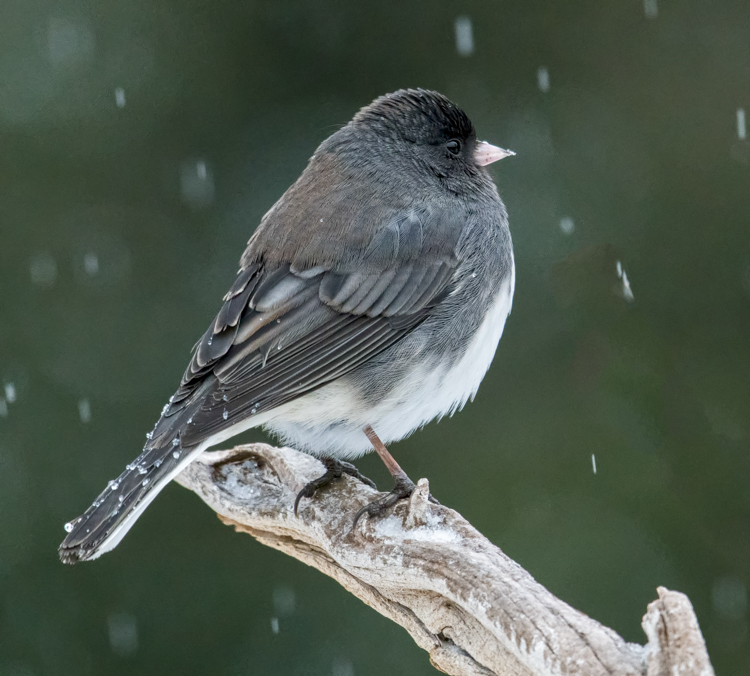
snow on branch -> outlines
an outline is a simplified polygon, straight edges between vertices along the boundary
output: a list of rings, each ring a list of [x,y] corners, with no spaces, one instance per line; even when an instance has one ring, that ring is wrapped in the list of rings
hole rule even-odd
[[[650,604],[642,623],[649,642],[645,646],[629,643],[611,630],[559,600],[453,510],[428,502],[429,486],[423,478],[409,501],[397,506],[389,517],[374,520],[362,519],[356,529],[352,528],[353,515],[379,493],[349,477],[301,503],[299,518],[293,512],[294,496],[307,483],[325,471],[318,459],[288,448],[280,449],[264,444],[254,444],[206,454],[183,471],[176,481],[198,494],[226,523],[334,578],[352,594],[406,629],[438,669],[455,676],[561,676],[579,674],[590,676],[714,676],[693,608],[685,595],[659,587],[657,600]]]

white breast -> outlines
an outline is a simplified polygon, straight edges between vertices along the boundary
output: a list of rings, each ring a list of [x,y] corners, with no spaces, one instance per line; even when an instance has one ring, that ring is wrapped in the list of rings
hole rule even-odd
[[[493,305],[471,342],[469,347],[461,360],[445,374],[439,389],[440,393],[439,401],[440,413],[435,418],[451,413],[462,408],[469,399],[473,399],[483,378],[490,366],[502,335],[507,318],[511,312],[516,271],[512,270],[511,276],[500,288]]]
[[[436,369],[420,374],[416,373],[405,386],[410,391],[402,394],[402,405],[390,415],[384,416],[384,427],[383,434],[393,440],[401,439],[433,419],[452,414],[463,407],[469,399],[473,399],[483,378],[492,362],[508,316],[511,310],[515,280],[514,272],[498,291],[495,301],[470,343],[464,355],[451,369]]]

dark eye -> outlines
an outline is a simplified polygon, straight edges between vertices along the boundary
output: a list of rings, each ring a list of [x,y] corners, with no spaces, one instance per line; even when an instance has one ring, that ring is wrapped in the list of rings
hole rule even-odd
[[[454,139],[446,142],[446,147],[449,152],[454,155],[459,155],[461,149],[461,145],[460,141]]]

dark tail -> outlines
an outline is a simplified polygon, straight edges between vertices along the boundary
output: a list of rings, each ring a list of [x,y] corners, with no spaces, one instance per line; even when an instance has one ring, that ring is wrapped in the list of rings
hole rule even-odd
[[[175,445],[170,440],[169,445],[146,449],[137,460],[127,466],[126,470],[105,489],[83,515],[66,524],[67,535],[59,548],[59,555],[62,562],[69,564],[97,558],[117,545],[145,509],[167,483],[173,478],[202,451],[202,445],[185,448]]]

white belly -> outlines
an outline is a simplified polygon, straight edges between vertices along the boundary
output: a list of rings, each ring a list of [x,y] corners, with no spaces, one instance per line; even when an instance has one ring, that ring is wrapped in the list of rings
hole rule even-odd
[[[385,398],[374,405],[357,399],[345,382],[334,382],[308,395],[279,408],[266,426],[290,445],[317,455],[328,455],[342,459],[353,459],[373,449],[361,429],[370,424],[385,443],[400,440],[434,419],[449,415],[462,408],[468,400],[474,396],[491,363],[511,309],[515,279],[514,274],[500,287],[493,305],[471,341],[462,358],[450,368],[437,368],[419,367]]]

